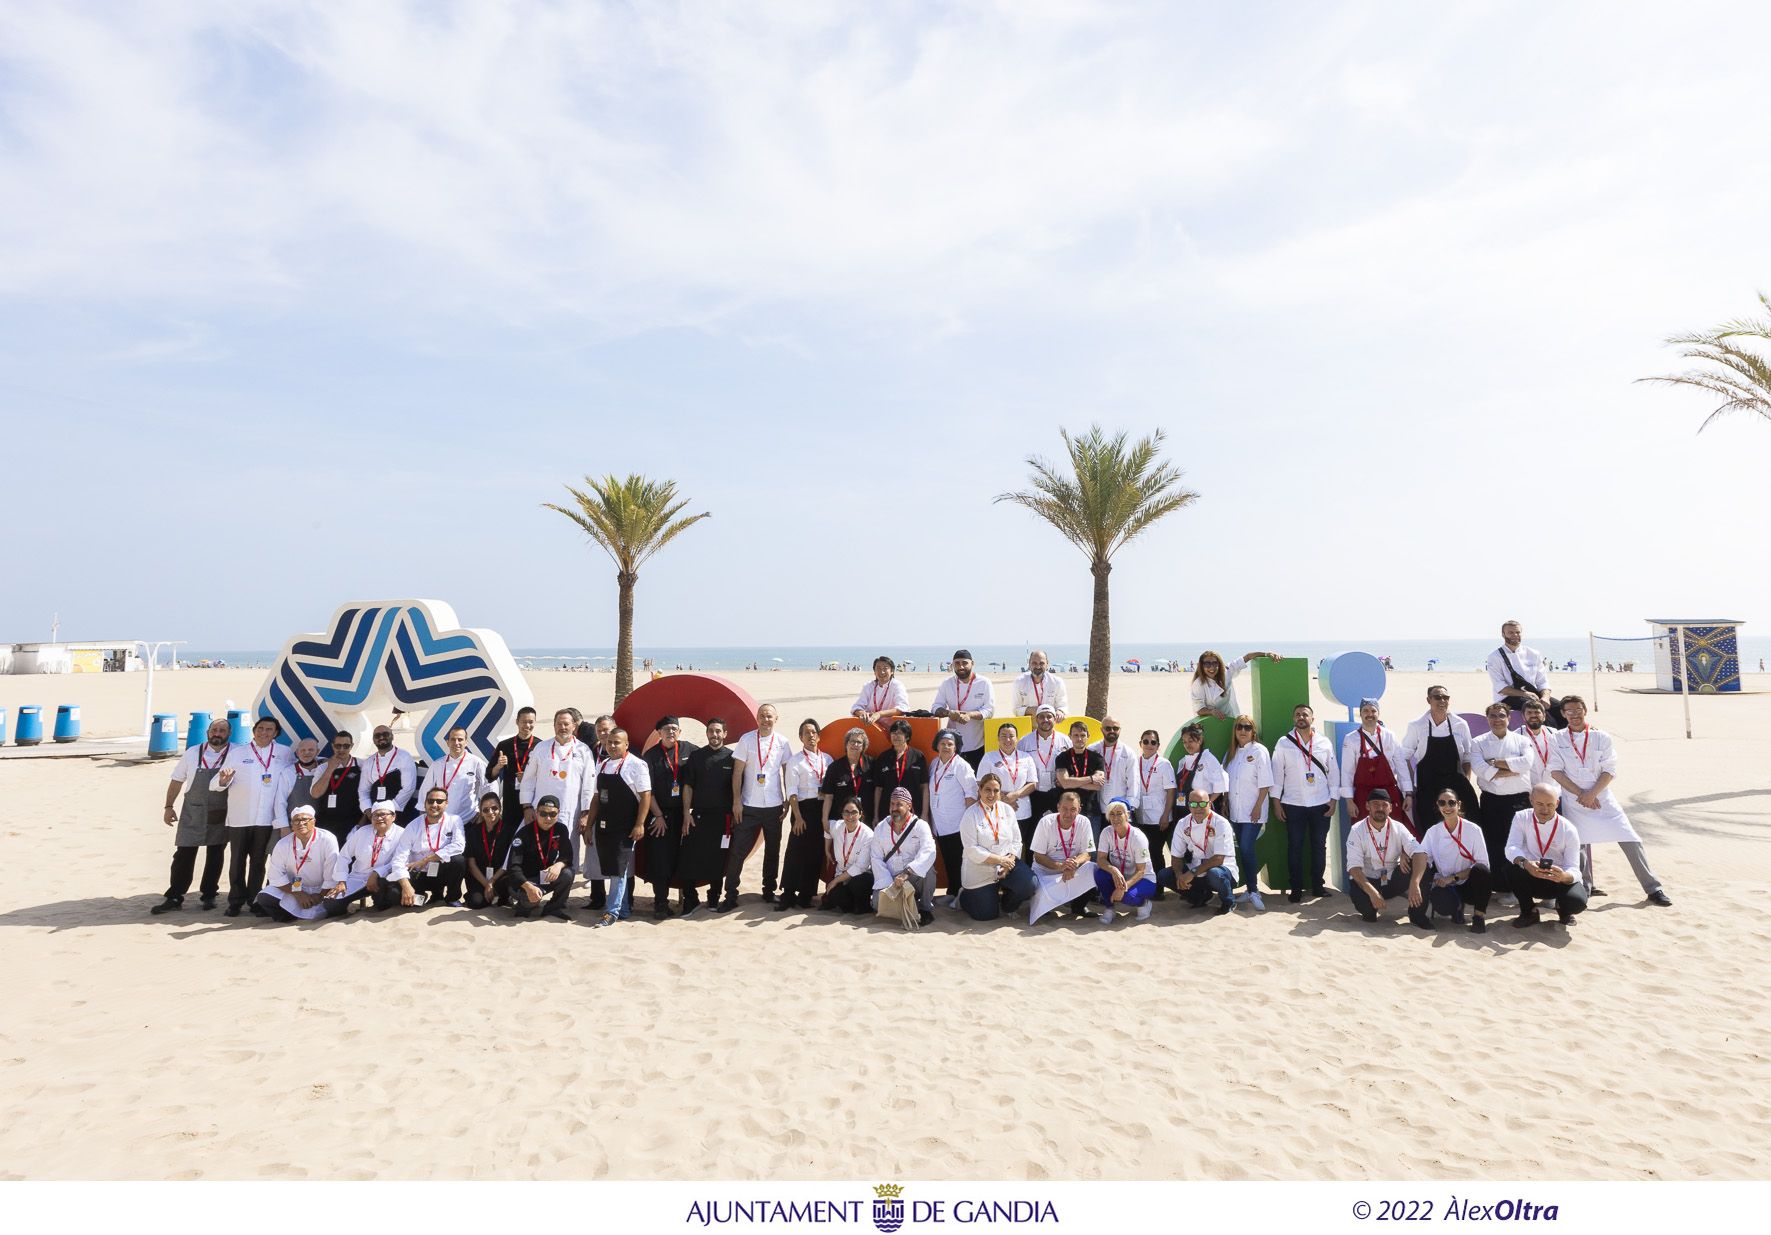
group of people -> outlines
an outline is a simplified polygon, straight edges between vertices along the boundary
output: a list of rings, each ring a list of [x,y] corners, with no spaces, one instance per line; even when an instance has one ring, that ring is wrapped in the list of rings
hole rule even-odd
[[[1487,732],[1475,737],[1438,685],[1399,738],[1368,699],[1336,752],[1306,703],[1294,708],[1291,729],[1268,751],[1235,696],[1236,675],[1266,652],[1200,655],[1190,688],[1197,718],[1182,726],[1180,757],[1170,761],[1154,728],[1128,749],[1116,718],[1102,718],[1099,740],[1070,712],[1067,686],[1038,651],[1006,693],[1005,714],[1032,718],[1031,733],[997,717],[996,691],[961,648],[925,715],[944,719],[930,759],[912,745],[911,702],[890,658],[879,657],[850,714],[887,730],[890,746],[869,758],[867,729],[847,729],[840,757],[824,753],[822,725],[809,718],[788,736],[772,704],[758,709],[755,728],[730,744],[723,719],[708,719],[704,746],[684,742],[678,718],[664,717],[641,753],[612,719],[560,709],[545,740],[529,707],[487,764],[458,726],[447,733],[447,753],[422,771],[385,724],[373,729],[373,754],[358,759],[350,733],[334,733],[325,761],[312,739],[284,746],[275,718],[258,719],[250,742],[233,744],[222,720],[175,765],[166,793],[164,822],[176,828],[170,884],[155,914],[181,909],[205,853],[200,903],[215,907],[225,855],[229,877],[227,912],[293,920],[347,915],[354,905],[508,907],[517,917],[567,917],[569,892],[584,884],[599,926],[629,919],[636,878],[650,883],[654,917],[735,909],[746,861],[762,849],[762,898],[777,908],[873,913],[884,895],[932,922],[943,871],[946,907],[982,921],[1016,910],[1109,922],[1128,912],[1143,920],[1171,892],[1195,907],[1262,909],[1256,848],[1270,817],[1285,823],[1289,899],[1326,895],[1327,839],[1336,802],[1345,798],[1353,825],[1346,846],[1347,895],[1368,921],[1398,908],[1419,926],[1439,917],[1482,932],[1492,896],[1512,896],[1522,925],[1537,920],[1536,901],[1554,900],[1562,922],[1581,911],[1592,891],[1591,843],[1618,841],[1652,902],[1670,904],[1610,787],[1618,768],[1611,738],[1587,725],[1583,700],[1550,695],[1543,663],[1510,621],[1489,667],[1495,688]],[[1229,718],[1233,732],[1223,760],[1206,748],[1203,717]]]

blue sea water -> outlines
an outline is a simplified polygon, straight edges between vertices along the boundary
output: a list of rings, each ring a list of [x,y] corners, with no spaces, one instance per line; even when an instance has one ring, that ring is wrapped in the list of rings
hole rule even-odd
[[[1207,647],[1231,658],[1253,649],[1306,658],[1313,664],[1329,654],[1358,650],[1389,657],[1395,672],[1421,672],[1433,667],[1447,672],[1478,671],[1499,642],[1495,639],[1446,639],[1250,642],[1225,640],[1178,643],[1121,643],[1114,645],[1116,667],[1134,659],[1146,670],[1174,660],[1185,666]],[[957,648],[953,645],[774,647],[687,647],[639,645],[635,658],[650,658],[663,670],[815,669],[829,661],[866,670],[875,656],[883,653],[919,672],[941,668]],[[612,669],[614,648],[537,647],[511,649],[521,665],[539,669],[575,668]],[[983,672],[1019,671],[1033,646],[973,643],[967,647]],[[1653,642],[1645,637],[1631,641],[1600,639],[1596,655],[1600,663],[1634,661],[1637,672],[1653,671]],[[1579,671],[1590,667],[1587,637],[1532,637],[1527,641],[1561,668],[1572,660]],[[183,663],[219,660],[236,667],[268,667],[278,654],[273,650],[215,650],[180,649]],[[1086,644],[1042,644],[1056,669],[1064,673],[1087,662]],[[1741,636],[1742,670],[1756,673],[1760,659],[1771,660],[1771,636]]]

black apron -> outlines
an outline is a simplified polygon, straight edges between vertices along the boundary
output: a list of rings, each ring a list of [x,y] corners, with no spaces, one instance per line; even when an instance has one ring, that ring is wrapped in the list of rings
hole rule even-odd
[[[339,839],[341,848],[354,828],[362,819],[359,795],[361,768],[360,762],[353,758],[341,774],[327,774],[322,786],[322,796],[312,802],[315,808],[317,824]]]
[[[1432,735],[1433,724],[1429,721],[1427,749],[1416,770],[1414,814],[1414,830],[1417,841],[1434,824],[1441,821],[1436,797],[1446,788],[1454,789],[1463,804],[1464,818],[1478,818],[1479,810],[1476,793],[1470,782],[1462,773],[1455,739],[1451,732],[1448,718],[1446,735],[1439,737]]]
[[[614,878],[621,870],[621,850],[632,850],[631,832],[638,819],[639,798],[619,774],[613,771],[604,771],[600,762],[597,777],[598,808],[595,842],[600,869],[605,877]]]
[[[175,832],[175,846],[183,848],[203,847],[225,844],[227,839],[226,819],[227,793],[213,789],[212,782],[222,766],[219,761],[214,767],[196,769],[186,786]],[[218,758],[225,760],[225,750]]]

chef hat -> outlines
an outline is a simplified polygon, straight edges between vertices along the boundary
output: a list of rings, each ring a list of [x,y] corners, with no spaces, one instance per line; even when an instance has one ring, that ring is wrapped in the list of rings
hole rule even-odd
[[[304,804],[299,804],[288,811],[290,818],[302,815],[311,816],[315,816],[317,812],[312,805]]]
[[[383,814],[398,814],[397,808],[391,800],[383,799],[372,804],[370,808],[370,815]]]
[[[901,786],[892,790],[890,796],[890,800],[894,802],[901,801],[908,803],[913,802],[913,797],[909,789]]]

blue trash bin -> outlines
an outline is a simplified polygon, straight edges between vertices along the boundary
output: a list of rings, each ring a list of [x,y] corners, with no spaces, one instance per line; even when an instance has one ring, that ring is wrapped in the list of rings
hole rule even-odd
[[[7,713],[5,708],[0,707],[0,747],[5,744],[7,733]]]
[[[207,740],[207,733],[212,720],[211,712],[203,711],[193,711],[191,715],[184,744],[186,748],[198,745]]]
[[[150,729],[148,752],[150,758],[162,759],[175,757],[179,753],[177,741],[176,714],[155,714]]]
[[[57,743],[71,743],[80,737],[80,705],[58,705],[52,739]]]
[[[249,709],[230,709],[227,714],[230,727],[229,741],[235,744],[243,744],[251,741],[252,716]]]
[[[33,746],[41,743],[42,737],[41,707],[36,705],[26,705],[19,707],[14,740],[17,746]]]

